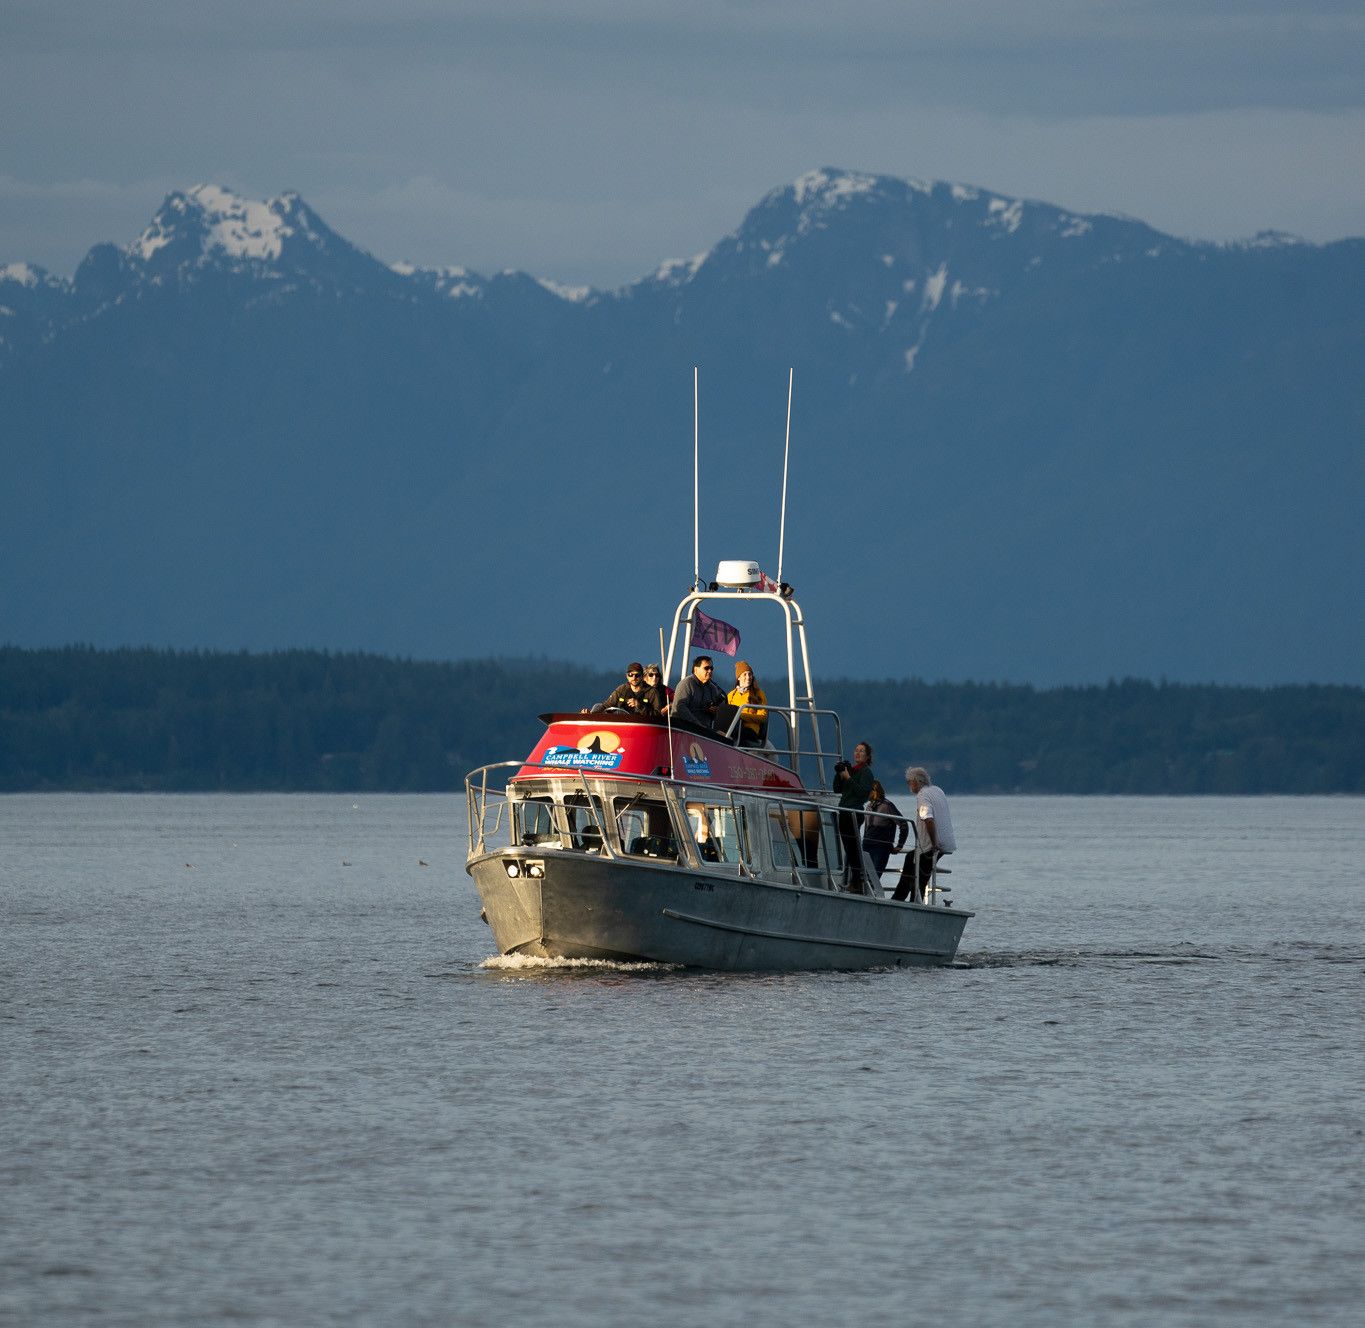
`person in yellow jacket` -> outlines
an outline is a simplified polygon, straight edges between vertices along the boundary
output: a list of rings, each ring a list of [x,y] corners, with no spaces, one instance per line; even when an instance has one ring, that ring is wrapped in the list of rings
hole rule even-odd
[[[737,684],[727,695],[727,702],[741,711],[741,744],[751,746],[761,745],[767,724],[766,696],[754,677],[753,670],[747,661],[739,660],[735,665]]]

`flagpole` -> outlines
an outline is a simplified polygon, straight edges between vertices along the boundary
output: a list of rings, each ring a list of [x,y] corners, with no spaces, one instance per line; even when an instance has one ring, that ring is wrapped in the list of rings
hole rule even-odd
[[[790,442],[790,433],[794,368],[789,368],[789,386],[787,408],[786,437],[784,449],[784,458],[777,577],[780,586],[782,579],[788,482],[788,465]]]
[[[669,755],[668,776],[670,780],[675,778],[674,766],[675,762],[672,721],[672,705],[667,699],[667,674],[664,662],[664,632],[661,625],[659,631],[659,641],[661,676],[661,682],[665,689],[665,704],[664,711],[668,727],[668,749]]]

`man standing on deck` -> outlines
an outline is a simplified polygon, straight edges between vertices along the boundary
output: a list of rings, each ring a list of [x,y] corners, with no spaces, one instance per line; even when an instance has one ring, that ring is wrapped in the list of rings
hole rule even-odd
[[[931,880],[935,864],[939,858],[954,851],[957,847],[946,796],[941,788],[931,783],[927,770],[922,767],[910,767],[905,773],[910,790],[916,796],[919,854],[919,869],[916,875],[914,852],[907,854],[899,882],[891,898],[903,901],[913,896],[914,902],[925,902],[925,889]]]
[[[711,729],[719,706],[725,703],[726,693],[712,680],[713,662],[710,656],[700,655],[694,662],[691,675],[683,679],[676,690],[672,708],[673,718],[687,721],[703,729]]]

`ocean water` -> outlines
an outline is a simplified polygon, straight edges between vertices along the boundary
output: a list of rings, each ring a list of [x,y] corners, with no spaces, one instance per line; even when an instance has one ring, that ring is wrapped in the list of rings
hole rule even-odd
[[[462,797],[52,796],[0,797],[0,1323],[29,1325],[632,1324],[1257,1325],[1357,1323],[1365,1300],[1365,802],[1360,799],[954,799],[956,902],[976,911],[953,969],[856,974],[718,975],[664,969],[498,963],[464,868]]]

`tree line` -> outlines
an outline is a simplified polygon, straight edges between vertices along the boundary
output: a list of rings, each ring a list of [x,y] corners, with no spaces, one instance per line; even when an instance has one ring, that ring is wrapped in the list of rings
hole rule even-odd
[[[547,660],[416,661],[362,654],[299,650],[264,653],[128,649],[0,647],[0,790],[315,791],[445,791],[459,789],[467,769],[527,753],[541,731],[537,714],[577,708],[605,697],[620,676]],[[841,712],[846,746],[865,739],[876,747],[876,766],[894,796],[904,764],[923,764],[950,791],[1097,794],[1365,793],[1365,687],[1319,685],[1252,687],[1121,680],[1102,685],[1039,689],[1024,685],[911,681],[836,680],[823,685],[818,703]]]

